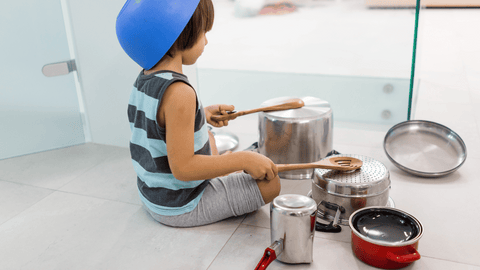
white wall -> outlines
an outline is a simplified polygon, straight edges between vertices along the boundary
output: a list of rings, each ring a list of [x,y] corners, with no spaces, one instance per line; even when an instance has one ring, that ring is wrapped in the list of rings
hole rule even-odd
[[[115,31],[116,18],[126,0],[67,0],[68,8],[72,27],[79,79],[85,101],[85,108],[89,122],[92,143],[95,143],[127,147],[130,137],[129,123],[127,117],[127,107],[129,96],[135,80],[140,70],[139,66],[125,54],[118,42]],[[184,72],[196,87],[196,78],[195,67],[188,67]]]

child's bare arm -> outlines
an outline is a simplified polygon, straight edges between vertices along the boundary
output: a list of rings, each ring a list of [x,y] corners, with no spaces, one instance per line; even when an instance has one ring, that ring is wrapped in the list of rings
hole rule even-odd
[[[182,83],[174,83],[167,90],[165,94],[157,116],[159,123],[165,123],[168,158],[170,167],[174,176],[178,179],[184,181],[189,181],[207,179],[224,175],[241,170],[245,170],[256,179],[264,179],[271,180],[277,176],[277,170],[275,164],[265,156],[252,152],[237,152],[227,155],[208,156],[194,154],[194,128],[196,101],[196,96],[194,90]]]

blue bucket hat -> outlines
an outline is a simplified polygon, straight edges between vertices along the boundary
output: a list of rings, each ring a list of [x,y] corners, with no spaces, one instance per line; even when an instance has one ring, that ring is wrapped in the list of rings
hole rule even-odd
[[[151,69],[166,53],[174,43],[181,33],[189,21],[201,0],[128,0],[125,4],[117,17],[116,24],[116,34],[122,48],[133,60],[146,70]]]

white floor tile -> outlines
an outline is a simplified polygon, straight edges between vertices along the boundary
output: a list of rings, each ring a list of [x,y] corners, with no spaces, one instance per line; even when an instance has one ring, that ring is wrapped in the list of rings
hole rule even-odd
[[[137,176],[133,168],[129,148],[120,148],[113,149],[111,154],[105,159],[92,168],[77,177],[64,186],[59,189],[63,191],[99,198],[130,203],[141,205],[137,190]]]
[[[420,84],[418,96],[424,100],[445,101],[449,102],[452,97],[454,100],[458,99],[455,92],[468,91],[469,87],[468,80],[466,74],[461,72],[455,73],[450,72],[446,71],[434,72],[426,71],[420,67],[419,74],[415,75],[420,79]],[[441,92],[441,96],[437,98],[437,92]],[[463,93],[461,93],[459,98],[463,98]],[[453,89],[454,93],[449,93],[448,90],[452,91]],[[465,101],[464,99],[460,99],[460,101]],[[424,83],[426,84],[424,88]]]
[[[480,104],[480,72],[466,72],[466,77],[470,91],[472,99],[472,103],[477,105]]]
[[[4,181],[0,181],[0,225],[43,199],[53,192],[53,190],[46,189],[10,182]]]
[[[396,207],[416,216],[423,223],[425,232],[421,242],[421,254],[430,257],[480,266],[480,260],[478,256],[480,233],[478,229],[480,218],[476,213],[480,200],[477,194],[480,187],[478,179],[478,166],[480,159],[468,158],[462,167],[455,172],[442,178],[422,178],[413,176],[394,168],[391,169],[392,187],[390,191],[391,197],[395,199]]]
[[[453,77],[450,75],[446,75],[442,77],[446,80],[440,83],[432,80],[433,78],[429,79],[425,79],[420,81],[420,89],[418,96],[419,102],[420,100],[419,106],[423,105],[422,101],[425,101],[429,103],[439,103],[446,104],[444,103],[465,104],[469,104],[472,102],[467,80],[465,76],[461,76]],[[435,77],[439,77],[438,73]],[[448,87],[444,85],[452,85]]]
[[[59,188],[98,164],[108,158],[112,151],[119,147],[100,145],[90,143],[87,144],[34,154],[7,159],[0,161],[0,180],[4,180],[41,187],[55,189]]]
[[[180,229],[164,226],[156,222],[139,206],[60,192],[56,192],[17,216],[11,219],[0,226],[0,251],[3,255],[0,264],[0,269],[207,269],[218,253],[235,230],[243,217],[230,219],[216,224],[196,228]]]
[[[449,128],[458,134],[466,144],[468,156],[475,158],[480,158],[480,135],[475,115],[478,110],[473,104],[438,103],[420,102],[416,112],[415,119],[432,121],[443,125]]]
[[[265,248],[271,244],[270,233],[269,229],[259,228],[242,224],[222,250],[208,270],[225,269],[228,265],[228,269],[254,269],[264,253]],[[357,269],[361,270],[372,269],[379,269],[368,265],[356,258],[351,249],[351,244],[347,243],[329,240],[316,237],[314,240],[313,255],[313,262],[310,264],[286,264],[276,260],[269,265],[267,269],[327,269],[332,270]],[[470,269],[468,270],[480,269],[479,267],[447,261],[434,259],[424,256],[418,261],[403,269],[428,269],[435,270]]]

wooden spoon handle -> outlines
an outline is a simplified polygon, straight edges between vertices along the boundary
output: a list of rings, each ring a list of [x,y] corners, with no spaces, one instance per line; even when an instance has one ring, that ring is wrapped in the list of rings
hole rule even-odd
[[[236,118],[236,117],[244,115],[246,111],[241,111],[237,112],[223,115],[213,115],[212,114],[211,119],[218,122],[219,121],[230,120]]]
[[[212,115],[211,119],[215,121],[231,120],[231,119],[244,115],[258,112],[262,111],[264,112],[275,111],[293,109],[300,108],[304,106],[304,102],[300,99],[293,99],[281,104],[264,107],[248,110],[241,111],[234,113],[223,115]]]
[[[303,169],[310,169],[317,168],[324,169],[341,170],[346,171],[355,169],[351,167],[343,166],[328,165],[313,163],[306,163],[304,164],[278,164],[276,165],[279,173],[280,172]]]

